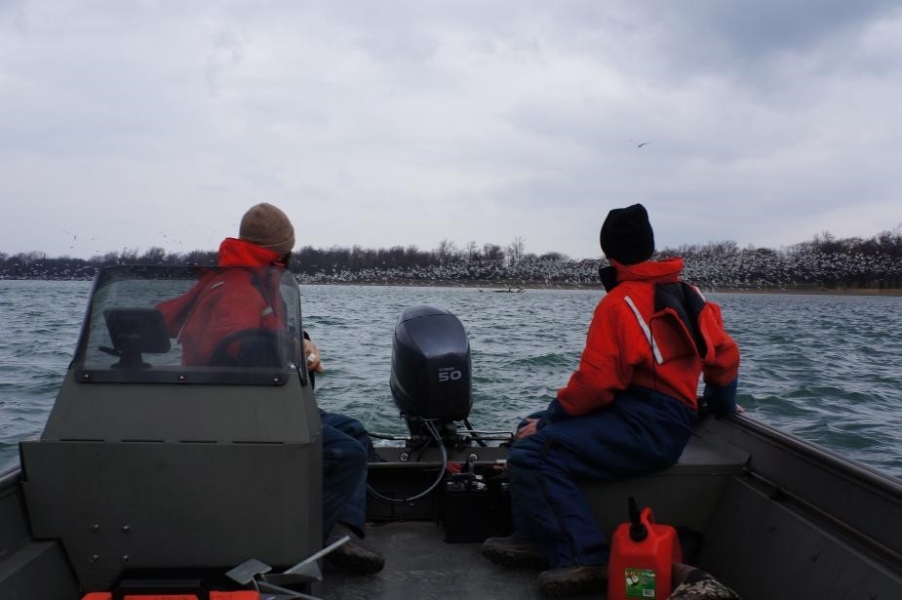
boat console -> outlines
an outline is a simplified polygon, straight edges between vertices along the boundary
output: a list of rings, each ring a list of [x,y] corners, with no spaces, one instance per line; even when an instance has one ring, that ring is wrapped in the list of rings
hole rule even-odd
[[[291,566],[321,549],[321,424],[304,361],[298,361],[302,328],[298,286],[291,273],[275,266],[252,274],[275,282],[285,315],[281,330],[249,331],[228,344],[251,344],[255,356],[265,355],[268,359],[247,365],[235,360],[186,365],[177,332],[168,331],[158,307],[162,302],[197,292],[199,283],[225,274],[226,269],[122,266],[105,269],[96,278],[74,358],[40,439],[21,443],[24,494],[34,536],[40,539],[60,539],[83,590],[108,590],[127,573],[158,569],[212,569],[222,574],[252,557],[274,566]]]

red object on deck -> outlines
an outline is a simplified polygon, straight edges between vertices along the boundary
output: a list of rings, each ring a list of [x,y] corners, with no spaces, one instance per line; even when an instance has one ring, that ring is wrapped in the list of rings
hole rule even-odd
[[[199,600],[198,596],[194,594],[167,594],[152,593],[148,594],[127,594],[123,596],[124,600]],[[112,600],[112,593],[108,592],[93,592],[83,596],[82,600]],[[214,598],[211,594],[211,600]],[[259,595],[254,598],[259,598]]]
[[[260,600],[260,596],[259,592],[248,590],[241,591],[210,591],[209,596],[210,600]],[[197,596],[193,594],[128,594],[124,596],[124,600],[198,600]],[[82,600],[111,600],[113,595],[109,592],[91,592],[82,597]]]
[[[608,572],[608,600],[627,600],[631,599],[664,600],[672,593],[672,563],[682,562],[682,549],[675,530],[672,526],[655,524],[651,509],[647,507],[634,513],[634,503],[631,498],[631,522],[619,525],[612,540]]]

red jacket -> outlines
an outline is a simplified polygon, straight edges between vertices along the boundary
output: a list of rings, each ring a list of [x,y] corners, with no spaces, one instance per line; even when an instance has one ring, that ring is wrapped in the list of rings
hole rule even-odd
[[[557,391],[557,402],[570,417],[593,412],[611,403],[617,392],[635,386],[654,389],[680,400],[696,410],[699,379],[703,373],[705,383],[717,386],[728,386],[737,379],[740,357],[738,347],[724,329],[719,305],[706,301],[697,289],[681,284],[698,311],[688,319],[680,318],[679,308],[661,306],[661,291],[656,288],[662,284],[678,284],[683,260],[676,258],[658,262],[648,261],[626,267],[612,260],[618,282],[602,299],[596,307],[578,369],[571,376],[566,386]],[[659,305],[656,310],[656,291]]]
[[[169,336],[178,339],[182,347],[182,363],[187,366],[208,365],[213,353],[226,336],[247,329],[283,330],[285,321],[284,308],[279,291],[279,280],[270,273],[269,265],[280,265],[278,256],[273,251],[236,238],[227,238],[220,246],[218,263],[220,267],[249,267],[238,269],[234,268],[210,272],[185,294],[177,298],[160,303],[157,307],[163,315]]]

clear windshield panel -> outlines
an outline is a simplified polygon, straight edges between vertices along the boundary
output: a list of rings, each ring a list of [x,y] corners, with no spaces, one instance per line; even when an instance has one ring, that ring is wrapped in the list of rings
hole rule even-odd
[[[299,366],[302,328],[298,285],[292,274],[282,267],[170,267],[120,266],[104,269],[96,278],[73,367],[79,371],[79,381],[211,383],[263,383],[284,382],[286,374]]]

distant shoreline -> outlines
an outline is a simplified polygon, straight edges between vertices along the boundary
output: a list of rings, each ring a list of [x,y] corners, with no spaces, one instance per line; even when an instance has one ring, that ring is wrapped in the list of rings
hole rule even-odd
[[[532,283],[521,283],[513,284],[497,282],[473,281],[404,281],[395,281],[359,281],[355,282],[339,281],[299,282],[299,286],[312,285],[335,286],[411,287],[460,288],[479,289],[486,292],[497,293],[522,293],[532,290],[603,290],[600,282],[591,284],[563,283],[546,284]],[[714,293],[744,294],[792,295],[878,296],[902,297],[902,288],[884,288],[880,289],[858,288],[834,289],[819,287],[763,288],[754,289],[730,287],[708,288],[703,287],[702,291],[707,294]],[[91,281],[91,278],[0,278],[0,281]]]
[[[302,282],[298,285],[349,286],[414,287],[457,288],[479,289],[483,291],[495,293],[522,293],[532,290],[602,290],[602,283],[590,284],[559,284],[545,285],[532,283],[512,285],[497,283],[475,282],[424,281],[419,282]],[[766,288],[756,289],[723,287],[723,288],[702,289],[704,293],[719,293],[784,295],[827,295],[850,296],[902,296],[902,288],[866,289],[857,288],[843,289],[815,288]]]
[[[724,289],[704,290],[708,293],[727,293],[750,294],[776,294],[799,295],[827,295],[850,296],[902,296],[902,288],[872,289],[856,289],[834,290],[825,288],[813,289],[763,289],[757,290],[745,289],[723,288]]]

